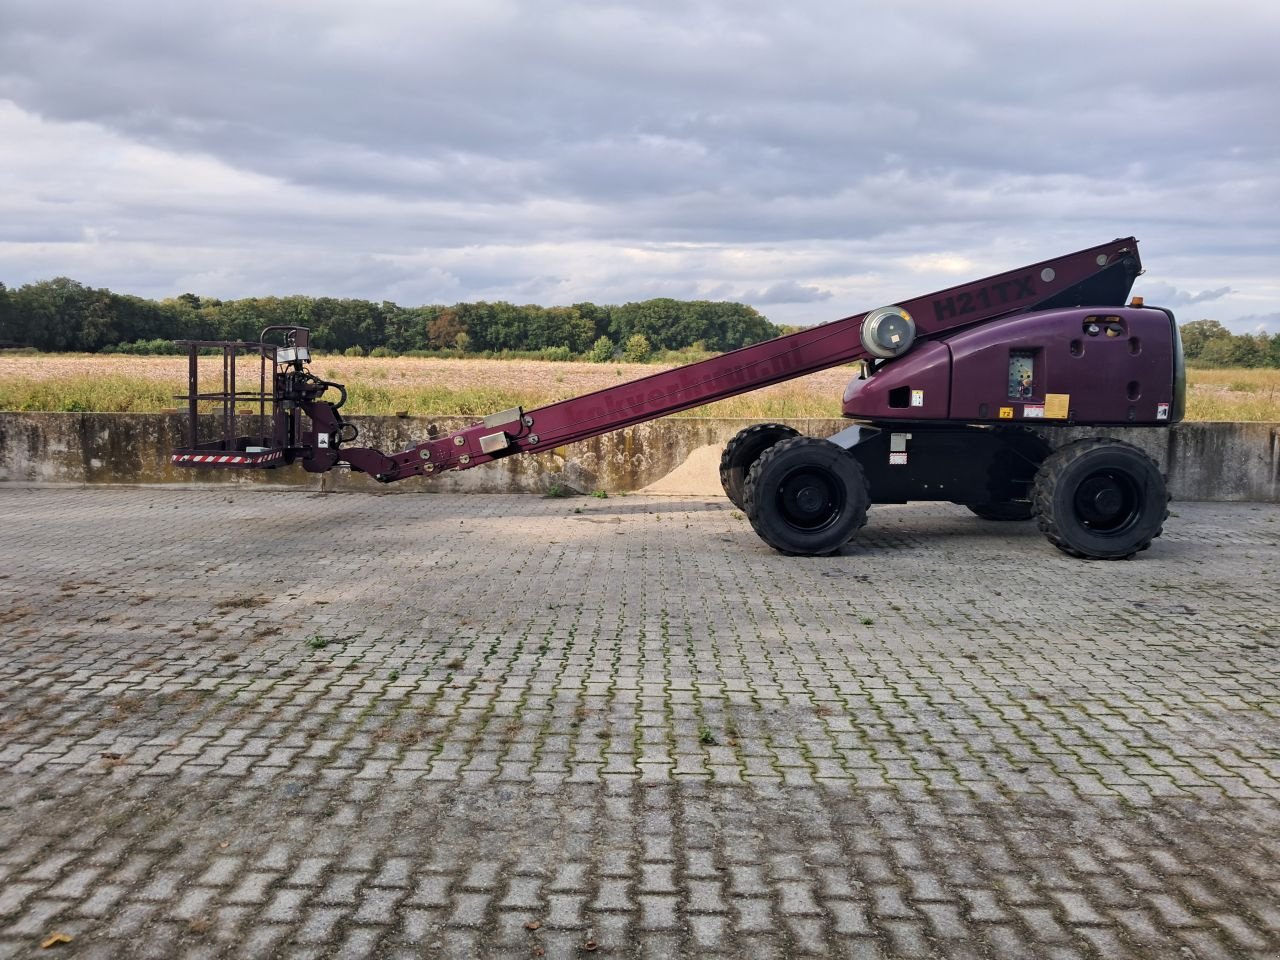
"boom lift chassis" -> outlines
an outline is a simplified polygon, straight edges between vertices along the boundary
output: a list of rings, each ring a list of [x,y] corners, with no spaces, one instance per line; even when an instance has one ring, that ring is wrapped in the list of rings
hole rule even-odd
[[[1180,419],[1185,388],[1177,329],[1170,312],[1125,302],[1141,266],[1134,238],[1125,238],[833,322],[532,410],[512,407],[446,436],[434,436],[396,454],[353,445],[358,431],[341,414],[346,388],[311,374],[309,330],[299,326],[267,327],[258,342],[184,341],[189,351],[187,444],[171,456],[177,466],[218,469],[277,468],[296,463],[315,473],[343,465],[385,482],[468,469],[500,458],[549,449],[853,361],[866,361],[844,396],[844,413],[854,424],[831,438],[809,438],[782,424],[757,424],[744,430],[726,446],[720,468],[724,490],[766,542],[784,553],[812,555],[838,551],[864,525],[869,504],[924,499],[955,501],[992,520],[1037,519],[1053,544],[1076,557],[1126,558],[1149,546],[1167,516],[1165,483],[1154,463],[1130,444],[1098,437],[1055,449],[1031,428],[1044,422],[1165,426]],[[200,359],[212,352],[222,357],[221,389],[200,389]],[[237,360],[257,361],[257,376],[237,379]]]

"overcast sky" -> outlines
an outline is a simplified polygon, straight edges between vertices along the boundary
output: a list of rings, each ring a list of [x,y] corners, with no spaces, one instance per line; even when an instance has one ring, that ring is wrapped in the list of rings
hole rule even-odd
[[[813,0],[582,0],[217,0],[0,0],[0,280],[11,286],[60,275],[142,296],[304,294],[390,299],[405,305],[483,299],[549,304],[616,303],[656,296],[745,300],[779,323],[820,322],[1129,234],[1138,236],[1147,272],[1134,290],[1190,319],[1212,317],[1239,331],[1280,326],[1280,4],[1255,0],[1073,3]]]

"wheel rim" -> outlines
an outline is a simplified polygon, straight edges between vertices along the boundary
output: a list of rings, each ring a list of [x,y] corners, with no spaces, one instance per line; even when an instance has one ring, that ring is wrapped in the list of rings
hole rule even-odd
[[[1123,471],[1103,470],[1088,475],[1078,486],[1074,497],[1075,513],[1084,527],[1099,535],[1114,536],[1126,532],[1136,524],[1142,513],[1142,498],[1139,486],[1133,477]]]
[[[807,531],[816,531],[826,529],[838,521],[846,508],[847,496],[843,483],[832,471],[813,465],[808,465],[788,473],[779,486],[777,503],[780,516],[791,526]]]

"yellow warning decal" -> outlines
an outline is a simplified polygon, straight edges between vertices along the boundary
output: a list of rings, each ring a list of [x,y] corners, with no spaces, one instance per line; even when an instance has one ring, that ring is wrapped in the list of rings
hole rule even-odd
[[[1066,419],[1069,414],[1069,394],[1053,394],[1045,394],[1045,419]]]
[[[999,419],[1013,419],[1014,412],[1012,407],[1004,406],[999,408]]]

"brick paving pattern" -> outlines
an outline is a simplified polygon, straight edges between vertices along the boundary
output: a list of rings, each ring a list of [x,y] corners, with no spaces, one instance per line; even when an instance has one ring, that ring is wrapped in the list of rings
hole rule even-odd
[[[240,489],[4,489],[0,505],[0,956],[135,957],[701,956],[1273,958],[1280,947],[1280,506],[1176,504],[1165,536],[1135,562],[1087,563],[1061,556],[1027,524],[987,523],[950,504],[876,508],[861,540],[834,558],[787,558],[769,551],[723,499],[311,494]],[[73,940],[39,950],[53,931]]]

